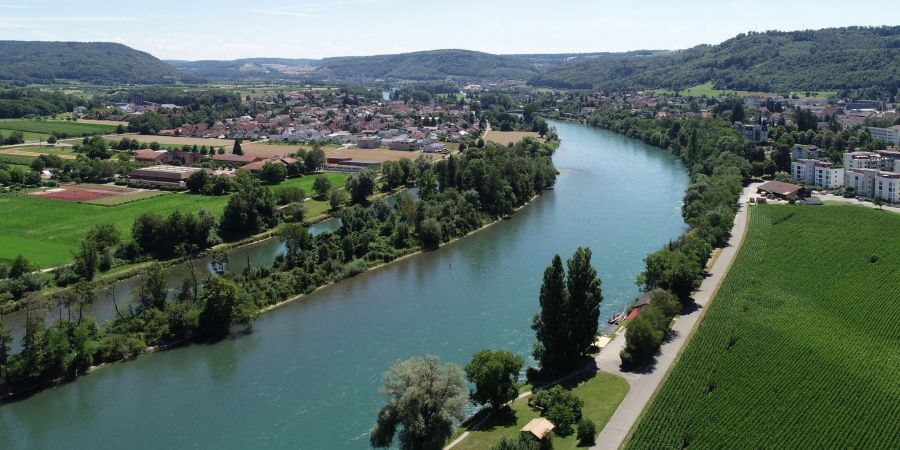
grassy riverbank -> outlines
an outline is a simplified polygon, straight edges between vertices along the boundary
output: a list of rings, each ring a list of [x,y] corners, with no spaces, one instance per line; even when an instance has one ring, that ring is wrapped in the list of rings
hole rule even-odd
[[[619,376],[603,372],[596,372],[586,379],[580,379],[562,384],[571,388],[573,393],[584,402],[582,413],[584,417],[592,420],[600,430],[605,425],[629,390],[628,382]],[[480,450],[487,449],[506,438],[517,439],[523,426],[534,418],[540,417],[539,412],[529,407],[527,397],[522,397],[511,403],[509,407],[489,418],[476,429],[468,430],[470,434],[452,448],[456,450]],[[552,438],[554,450],[582,448],[574,434],[564,438],[556,436]],[[481,416],[475,416],[470,422],[471,426],[480,421]]]

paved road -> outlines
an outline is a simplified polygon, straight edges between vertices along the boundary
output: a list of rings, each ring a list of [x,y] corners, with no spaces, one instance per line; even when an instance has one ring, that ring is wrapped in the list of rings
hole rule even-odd
[[[630,383],[630,390],[597,439],[594,449],[612,450],[621,447],[632,428],[636,423],[647,404],[674,363],[734,260],[737,252],[744,237],[748,220],[747,200],[758,184],[752,184],[742,192],[729,243],[721,252],[710,270],[710,275],[702,283],[699,289],[694,295],[694,299],[699,307],[692,312],[678,318],[672,326],[671,339],[662,345],[652,372],[646,373],[635,373],[621,371],[619,353],[625,346],[624,329],[595,357],[598,367],[602,370],[622,376]]]

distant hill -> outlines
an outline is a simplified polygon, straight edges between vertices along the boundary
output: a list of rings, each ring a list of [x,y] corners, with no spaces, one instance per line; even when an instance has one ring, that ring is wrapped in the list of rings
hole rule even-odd
[[[534,65],[522,59],[513,56],[497,55],[466,50],[449,49],[375,56],[327,58],[322,61],[322,71],[330,78],[363,81],[367,79],[434,80],[442,80],[448,78],[477,79],[527,79],[537,74],[538,70]]]
[[[184,74],[215,80],[262,80],[285,79],[312,79],[342,82],[364,82],[378,80],[444,80],[450,78],[471,80],[492,79],[527,79],[539,73],[538,64],[524,57],[497,55],[472,51],[450,49],[388,55],[333,57],[319,60],[311,59],[257,58],[228,61],[167,61]]]
[[[173,60],[165,61],[186,75],[211,80],[268,80],[303,77],[313,77],[316,68],[321,65],[321,60],[309,59],[263,58],[248,58],[233,60],[209,60],[193,61]]]
[[[538,86],[619,89],[685,88],[709,82],[720,88],[749,91],[780,92],[803,90],[860,90],[889,95],[896,92],[900,78],[900,27],[856,27],[786,32],[744,33],[717,45],[702,45],[685,50],[642,55],[610,55],[558,66],[532,78],[530,83]]]
[[[15,41],[0,41],[0,82],[7,81],[19,84],[28,83],[50,83],[56,81],[75,81],[95,83],[168,84],[183,77],[175,68],[151,55],[117,43],[45,42]]]

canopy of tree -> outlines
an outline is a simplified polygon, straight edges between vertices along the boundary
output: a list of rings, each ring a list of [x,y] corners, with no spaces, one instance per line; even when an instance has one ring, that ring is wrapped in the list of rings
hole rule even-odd
[[[34,83],[47,84],[59,80],[74,80],[99,84],[108,83],[168,84],[183,78],[175,68],[151,55],[117,43],[107,43],[4,41],[0,41],[0,80],[7,80],[20,84]]]
[[[542,86],[588,88],[616,90],[665,88],[680,89],[711,82],[718,88],[749,91],[784,92],[803,90],[863,90],[866,96],[895,96],[900,78],[900,26],[886,27],[855,27],[785,32],[773,31],[741,34],[718,45],[702,45],[685,50],[661,53],[651,56],[620,56],[597,58],[565,65],[533,78],[530,84]]]

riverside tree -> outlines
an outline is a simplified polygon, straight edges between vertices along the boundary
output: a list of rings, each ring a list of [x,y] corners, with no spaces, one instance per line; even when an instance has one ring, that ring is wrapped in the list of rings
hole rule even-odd
[[[572,368],[588,351],[595,339],[598,327],[599,309],[602,298],[600,286],[601,282],[596,271],[591,265],[591,252],[589,248],[579,247],[567,262],[568,274],[564,271],[559,255],[555,256],[550,266],[545,271],[540,293],[541,312],[534,316],[532,327],[536,333],[538,342],[535,346],[534,356],[540,364],[541,370],[546,373],[558,373]]]
[[[387,404],[379,411],[376,424],[370,432],[370,444],[377,448],[385,448],[391,446],[396,436],[400,448],[406,450],[440,450],[452,432],[454,424],[466,418],[464,408],[467,401],[466,385],[461,369],[454,364],[441,365],[437,357],[429,355],[423,358],[415,357],[396,364],[384,376],[384,380],[380,392],[388,398]]]
[[[470,363],[466,365],[464,370],[469,381],[476,385],[470,396],[474,404],[489,405],[495,410],[499,409],[506,403],[515,399],[518,395],[517,378],[523,364],[523,358],[504,350],[492,350],[486,349],[474,354]]]
[[[230,238],[239,238],[271,228],[277,223],[277,209],[274,195],[272,191],[261,185],[259,181],[245,171],[238,171],[234,181],[235,192],[230,198],[224,209],[219,226],[223,236]]]

